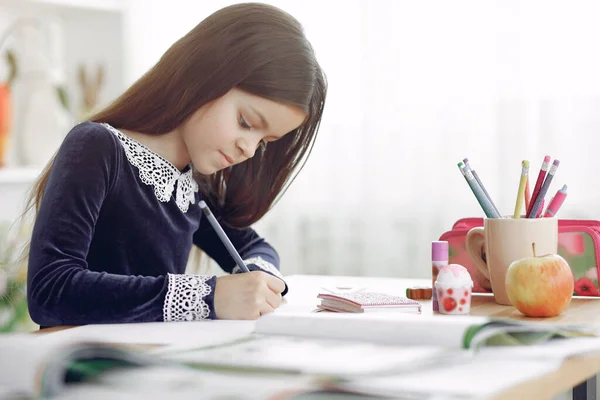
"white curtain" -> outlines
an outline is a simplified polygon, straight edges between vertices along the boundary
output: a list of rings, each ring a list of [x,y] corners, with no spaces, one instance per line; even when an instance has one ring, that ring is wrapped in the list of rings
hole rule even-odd
[[[430,242],[437,239],[458,218],[483,214],[455,164],[467,156],[503,213],[512,214],[516,197],[521,160],[529,159],[534,182],[544,154],[562,161],[548,196],[564,184],[569,184],[569,196],[559,215],[564,218],[600,218],[600,187],[597,183],[600,113],[600,3],[593,1],[416,1],[358,0],[346,1],[282,0],[268,2],[289,12],[302,22],[329,80],[329,94],[323,123],[315,149],[304,170],[277,206],[256,228],[280,251],[284,273],[304,273],[428,277],[430,270]],[[131,82],[149,68],[171,43],[212,12],[234,1],[206,1],[196,4],[182,0],[132,0],[128,17],[129,78]]]

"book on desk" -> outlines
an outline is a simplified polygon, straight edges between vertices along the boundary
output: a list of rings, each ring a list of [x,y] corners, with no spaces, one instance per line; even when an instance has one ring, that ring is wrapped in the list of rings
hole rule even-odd
[[[0,386],[23,394],[43,397],[55,395],[73,383],[87,381],[115,368],[137,369],[153,366],[182,366],[201,370],[226,369],[232,371],[268,371],[280,374],[312,374],[321,378],[350,379],[358,377],[380,375],[382,371],[399,373],[451,361],[456,362],[458,355],[470,358],[475,350],[491,346],[511,346],[537,344],[560,338],[592,336],[593,332],[575,327],[532,323],[467,316],[428,316],[402,313],[394,315],[335,313],[273,314],[261,317],[256,323],[253,332],[240,332],[239,337],[215,345],[197,346],[191,341],[188,347],[174,350],[167,346],[152,350],[127,347],[110,341],[86,340],[84,335],[69,340],[68,332],[52,333],[48,336],[63,334],[68,339],[45,341],[37,335],[5,335],[0,342]],[[193,325],[196,329],[209,322],[177,322],[159,324],[125,324],[113,326],[116,339],[130,328],[143,337],[145,331],[160,329],[161,325],[183,329]]]
[[[369,291],[355,291],[351,292],[335,292],[321,293],[316,297],[322,301],[317,306],[319,310],[335,312],[365,313],[380,312],[389,313],[389,312],[412,313],[421,313],[421,305],[418,301],[401,296],[397,296],[384,293]]]

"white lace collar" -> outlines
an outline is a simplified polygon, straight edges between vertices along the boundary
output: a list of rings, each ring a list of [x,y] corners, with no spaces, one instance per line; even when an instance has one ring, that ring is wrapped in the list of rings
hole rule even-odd
[[[153,186],[155,194],[159,201],[166,202],[170,200],[175,189],[175,183],[177,183],[176,194],[175,200],[178,207],[183,213],[187,212],[189,205],[195,203],[195,194],[198,190],[198,186],[192,175],[192,169],[190,165],[186,172],[181,172],[171,163],[142,144],[127,136],[107,123],[102,124],[118,138],[124,148],[128,161],[138,169],[140,178],[145,184]]]

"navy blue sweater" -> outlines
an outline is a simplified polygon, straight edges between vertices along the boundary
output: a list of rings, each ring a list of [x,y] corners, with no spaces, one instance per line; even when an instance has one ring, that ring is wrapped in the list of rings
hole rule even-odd
[[[196,245],[217,262],[224,271],[231,273],[238,272],[234,261],[197,205],[201,197],[189,166],[182,171],[146,147],[106,124],[86,122],[75,126],[66,137],[58,152],[50,173],[33,230],[29,259],[27,288],[29,311],[33,321],[43,326],[162,321],[193,320],[215,318],[213,299],[216,277],[184,274],[192,244]],[[262,270],[279,277],[279,259],[275,250],[251,229],[236,230],[223,227],[250,270]],[[213,206],[213,212],[218,217],[220,211]]]

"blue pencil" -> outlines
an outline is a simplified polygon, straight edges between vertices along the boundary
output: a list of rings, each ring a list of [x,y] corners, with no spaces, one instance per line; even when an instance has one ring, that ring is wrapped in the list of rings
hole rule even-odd
[[[536,218],[549,188],[553,178],[560,163],[560,161],[555,159],[544,181],[532,207],[530,212],[527,216],[527,218]]]
[[[199,206],[206,217],[221,240],[241,271],[245,272],[249,272],[249,270],[238,252],[212,213],[205,201],[200,201]]]
[[[485,214],[489,218],[500,218],[500,214],[496,211],[490,201],[481,188],[475,179],[471,170],[469,167],[464,165],[463,162],[459,162],[458,166],[470,187],[478,202],[482,208]]]
[[[476,171],[470,166],[468,158],[464,158],[463,162],[466,167],[470,168],[473,175],[476,181],[481,188],[493,208],[498,215],[500,215],[500,213],[498,209],[494,203],[491,197],[487,191],[485,187],[481,181]]]

